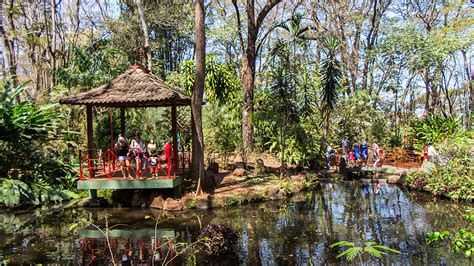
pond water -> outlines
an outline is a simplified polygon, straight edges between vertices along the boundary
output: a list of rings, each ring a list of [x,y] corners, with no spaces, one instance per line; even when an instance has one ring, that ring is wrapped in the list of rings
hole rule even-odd
[[[108,216],[108,226],[113,228],[110,238],[110,247],[116,261],[125,265],[151,265],[152,249],[153,244],[161,246],[154,254],[160,265],[178,253],[180,243],[192,243],[199,237],[200,227],[211,223],[224,225],[233,229],[240,236],[235,254],[219,258],[204,256],[202,252],[185,252],[172,261],[170,265],[237,265],[305,265],[338,264],[342,261],[335,258],[340,250],[329,247],[333,243],[343,240],[351,241],[360,244],[371,240],[401,251],[401,255],[390,254],[380,259],[364,256],[363,262],[369,264],[393,264],[404,265],[435,264],[470,264],[459,254],[455,254],[444,245],[432,246],[425,244],[426,233],[430,231],[453,230],[468,226],[463,217],[466,211],[473,208],[472,204],[459,204],[435,198],[425,194],[410,192],[388,185],[363,187],[356,181],[340,184],[322,184],[313,190],[297,195],[291,199],[202,211],[185,211],[175,214],[166,214],[158,210],[121,208],[83,209],[48,209],[0,214],[0,265],[2,260],[15,264],[28,263],[46,263],[103,265],[111,262],[110,250],[100,232],[89,226],[71,230],[71,225],[83,219],[91,219],[101,228],[105,228],[105,216]],[[157,226],[155,243],[155,221],[144,216],[152,216],[161,221]],[[193,251],[202,251],[202,246]]]

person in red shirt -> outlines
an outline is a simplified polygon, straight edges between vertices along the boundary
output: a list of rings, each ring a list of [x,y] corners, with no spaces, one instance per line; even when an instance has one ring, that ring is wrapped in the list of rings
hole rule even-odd
[[[171,175],[171,164],[173,157],[173,148],[169,140],[168,139],[163,147],[167,162],[168,172],[168,177],[172,176]]]
[[[428,159],[428,145],[425,144],[423,151],[423,159],[426,160]]]

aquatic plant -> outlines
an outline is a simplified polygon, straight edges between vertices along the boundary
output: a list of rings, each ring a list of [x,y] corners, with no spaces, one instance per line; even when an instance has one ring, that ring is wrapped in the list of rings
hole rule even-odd
[[[448,241],[452,249],[459,253],[463,253],[465,257],[469,258],[473,258],[474,248],[474,231],[462,228],[454,233],[447,231],[438,232],[438,231],[429,232],[426,237],[427,244],[432,244],[441,241],[445,242]],[[468,213],[465,218],[470,226],[474,222],[474,214]]]
[[[231,229],[222,225],[214,224],[209,224],[205,227],[204,227],[200,235],[201,243],[203,246],[205,251],[210,255],[218,256],[221,255],[232,253],[237,243],[238,237]]]
[[[344,241],[340,241],[335,243],[330,246],[331,248],[340,247],[349,247],[346,250],[338,254],[336,258],[344,257],[347,261],[351,262],[358,257],[359,261],[362,266],[362,257],[365,253],[378,258],[380,258],[388,253],[384,251],[389,251],[393,253],[400,254],[400,251],[393,249],[383,245],[380,245],[375,242],[367,242],[362,246],[357,246],[352,242]]]

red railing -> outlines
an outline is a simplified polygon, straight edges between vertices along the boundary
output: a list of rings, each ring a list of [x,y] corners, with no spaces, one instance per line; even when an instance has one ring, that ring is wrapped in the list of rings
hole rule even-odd
[[[151,164],[153,158],[139,149],[132,150],[133,155],[127,158],[128,169],[133,178],[139,180],[145,177],[151,177],[151,173],[156,173],[158,177],[174,178],[180,171],[183,172],[190,166],[190,155],[185,151],[178,153],[178,159],[180,163],[180,169],[176,169],[176,161],[174,157],[166,158],[164,153],[156,157],[157,162],[156,166]],[[86,180],[94,177],[101,178],[107,178],[122,177],[122,166],[119,161],[119,158],[114,149],[107,148],[103,149],[98,149],[90,150],[79,149],[79,180]],[[166,171],[163,166],[166,165]]]
[[[381,162],[386,165],[391,165],[397,167],[404,167],[417,166],[421,165],[423,161],[423,157],[421,153],[419,155],[414,149],[404,148],[382,148],[381,151]]]
[[[409,167],[420,166],[423,161],[423,156],[421,153],[417,153],[416,150],[407,148],[388,148],[382,147],[379,152],[380,154],[380,158],[379,165],[388,165],[398,167]],[[373,164],[375,161],[372,150],[369,149],[367,164]],[[354,161],[349,161],[349,165],[354,164]],[[340,162],[336,159],[336,164]],[[358,162],[363,161],[362,159]]]

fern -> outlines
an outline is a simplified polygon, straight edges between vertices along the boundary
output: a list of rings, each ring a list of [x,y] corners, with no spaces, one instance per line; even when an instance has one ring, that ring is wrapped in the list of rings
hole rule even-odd
[[[341,258],[341,257],[345,258],[348,262],[352,262],[354,259],[359,258],[361,265],[362,263],[362,255],[366,253],[377,258],[381,258],[389,252],[400,254],[400,251],[391,248],[383,245],[380,245],[375,242],[368,242],[364,243],[363,247],[361,246],[357,246],[352,242],[344,241],[340,241],[335,243],[330,246],[331,248],[340,247],[349,247],[344,251],[343,251],[336,256],[336,258]]]

